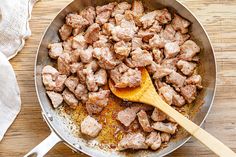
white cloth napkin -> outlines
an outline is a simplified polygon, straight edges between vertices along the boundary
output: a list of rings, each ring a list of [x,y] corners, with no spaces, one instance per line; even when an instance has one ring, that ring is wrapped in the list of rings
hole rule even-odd
[[[14,57],[23,47],[25,43],[25,39],[31,35],[31,33],[28,22],[31,16],[32,7],[37,0],[0,0],[0,142],[3,137],[5,133],[10,126],[13,122],[17,115],[20,111],[21,105],[20,93],[15,74],[13,69],[11,65],[8,60]]]

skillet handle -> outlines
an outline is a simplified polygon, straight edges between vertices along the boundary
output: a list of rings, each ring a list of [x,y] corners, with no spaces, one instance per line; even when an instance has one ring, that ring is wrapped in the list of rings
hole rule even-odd
[[[50,135],[34,148],[23,157],[42,157],[53,147],[58,143],[62,141],[56,134],[52,131]]]

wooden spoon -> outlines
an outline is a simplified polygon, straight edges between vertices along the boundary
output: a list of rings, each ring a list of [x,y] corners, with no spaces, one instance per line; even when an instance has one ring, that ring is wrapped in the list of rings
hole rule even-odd
[[[155,89],[151,79],[146,69],[145,68],[141,68],[142,78],[142,82],[140,86],[135,88],[116,88],[112,80],[109,80],[109,85],[110,89],[113,93],[113,94],[122,99],[128,101],[139,102],[151,105],[158,108],[159,109],[166,114],[172,118],[181,126],[186,130],[193,136],[201,142],[216,154],[223,157],[236,157],[236,154],[229,148],[217,139],[184,116],[162,100],[161,98],[157,93]]]

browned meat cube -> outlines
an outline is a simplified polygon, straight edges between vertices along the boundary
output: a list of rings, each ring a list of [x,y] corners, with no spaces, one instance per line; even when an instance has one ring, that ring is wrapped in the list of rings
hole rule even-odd
[[[188,34],[183,34],[178,31],[177,31],[175,35],[175,41],[180,45],[181,45],[190,38],[190,35]]]
[[[159,33],[161,32],[162,28],[162,27],[159,23],[158,21],[155,21],[151,27],[149,29],[150,32]]]
[[[67,78],[67,76],[65,75],[58,75],[57,79],[55,81],[55,86],[53,90],[57,92],[62,92],[64,88],[65,84],[64,86],[65,81]]]
[[[67,15],[66,18],[66,24],[74,28],[81,28],[87,26],[89,23],[87,20],[80,15],[79,15],[76,13],[71,13]]]
[[[138,35],[137,35],[140,39],[141,37],[144,42],[149,42],[150,39],[153,38],[154,34],[155,36],[155,32],[152,32],[148,29],[145,30],[141,29],[138,31]]]
[[[107,75],[106,70],[102,69],[101,69],[97,71],[94,76],[95,77],[95,81],[99,87],[100,86],[107,84]]]
[[[202,87],[201,83],[202,85],[201,81],[202,83],[202,79],[200,75],[194,75],[192,76],[188,78],[187,78],[185,82],[187,83],[185,84],[190,84],[195,85],[199,88],[201,89]]]
[[[74,91],[74,93],[77,99],[84,101],[83,102],[87,101],[88,97],[88,91],[85,85],[79,83]]]
[[[103,107],[107,106],[109,98],[110,91],[108,90],[100,90],[97,92],[90,92],[88,96],[88,100],[87,102],[88,104],[92,104]]]
[[[81,133],[82,133],[90,137],[94,137],[93,138],[97,136],[101,130],[102,129],[102,125],[97,122],[97,120],[90,116],[87,116],[81,123],[80,129],[81,127]]]
[[[149,73],[150,74],[154,74],[156,72],[160,65],[153,61],[152,64],[151,64],[148,66],[146,68]]]
[[[181,51],[181,55],[178,57],[184,60],[186,60],[191,61],[196,54],[200,52],[200,48],[195,42],[191,40],[188,40],[180,47]]]
[[[168,133],[173,134],[176,132],[177,128],[177,124],[171,123],[156,122],[151,126],[154,128],[154,129],[159,131]]]
[[[145,141],[146,144],[153,150],[158,150],[156,149],[160,148],[162,141],[161,140],[160,133],[158,133],[155,131],[154,131],[150,133],[147,137]]]
[[[164,142],[169,142],[171,137],[171,135],[167,133],[163,132],[162,132],[160,136],[161,136],[161,141]]]
[[[123,41],[120,41],[114,44],[114,50],[117,55],[117,58],[121,58],[122,59],[129,56],[129,54],[131,50],[131,44]]]
[[[62,74],[64,74],[68,76],[68,74],[69,76],[71,71],[70,64],[70,55],[68,53],[64,53],[58,57],[57,63],[58,67],[58,71]]]
[[[152,51],[153,59],[156,63],[160,64],[164,57],[163,52],[159,49],[154,48]]]
[[[136,0],[134,0],[132,4],[132,12],[137,16],[139,16],[143,14],[144,10],[144,5],[143,7],[142,1]]]
[[[55,86],[55,81],[53,80],[51,75],[49,74],[43,74],[42,76],[44,87],[45,85],[46,90],[53,90]]]
[[[73,36],[75,36],[79,34],[84,32],[86,28],[87,27],[75,27],[77,28],[73,28],[72,33]]]
[[[125,11],[131,9],[131,5],[129,3],[125,2],[120,2],[122,3],[118,3],[115,7],[112,13],[112,15],[113,17],[118,14],[124,14]]]
[[[179,30],[182,34],[184,34],[188,32],[188,28],[190,24],[190,22],[188,21],[176,14],[174,14],[174,19],[172,20],[172,24],[173,28],[177,31]]]
[[[169,74],[166,78],[166,82],[169,83],[173,84],[175,87],[182,87],[186,79],[186,78],[187,77],[183,76],[177,72],[173,71],[171,71],[173,72]]]
[[[59,30],[59,32],[60,36],[63,41],[68,39],[70,36],[72,32],[72,27],[66,24],[64,24]]]
[[[114,52],[110,51],[110,49],[108,48],[95,48],[93,52],[93,58],[94,56],[97,60],[98,58],[98,63],[101,68],[110,70],[116,68],[114,67],[120,63],[120,61],[116,59]]]
[[[94,104],[86,103],[86,109],[89,115],[97,114],[101,112],[102,111],[104,107],[99,106]]]
[[[160,79],[166,76],[171,74],[173,71],[172,69],[164,68],[159,65],[157,65],[156,68],[156,70],[153,76],[154,79]]]
[[[85,70],[86,69],[90,69],[94,72],[98,70],[99,66],[96,60],[92,60],[92,61],[84,65]]]
[[[96,48],[96,47],[99,48],[107,47],[110,48],[111,46],[111,45],[108,41],[108,36],[102,35],[100,35],[99,38],[99,40],[98,40],[93,43],[93,47]]]
[[[157,121],[160,122],[165,120],[167,116],[166,115],[166,114],[161,111],[157,108],[155,108],[152,113],[151,117],[153,121]]]
[[[177,66],[184,75],[188,75],[188,76],[193,74],[194,70],[196,67],[197,66],[196,63],[194,63],[182,60],[180,60],[177,62]]]
[[[98,86],[96,82],[95,81],[94,71],[93,73],[92,69],[88,68],[86,69],[84,69],[83,72],[85,74],[86,78],[86,84],[89,91],[93,91],[94,92],[98,90]]]
[[[81,49],[77,51],[79,51],[79,55],[81,60],[81,62],[86,63],[88,63],[92,61],[93,59],[93,50],[94,50],[92,46],[90,46],[85,50]]]
[[[165,40],[170,41],[174,41],[175,40],[175,36],[176,32],[173,27],[169,24],[167,25],[166,25],[165,29],[161,31],[160,35],[162,39],[163,38]]]
[[[168,85],[166,85],[162,87],[158,90],[161,97],[162,96],[163,97],[165,102],[170,105],[172,104],[173,95],[176,94],[176,93],[172,87]]]
[[[121,122],[123,125],[127,127],[130,126],[131,123],[135,120],[137,111],[135,108],[126,108],[126,109],[119,112],[117,116],[117,120]]]
[[[149,120],[147,115],[145,111],[143,110],[142,110],[137,113],[137,114],[139,122],[145,132],[150,132],[154,129],[151,128]]]
[[[80,62],[80,63],[77,68],[76,73],[79,79],[79,82],[82,84],[86,84],[86,74],[84,72],[84,67],[83,63]]]
[[[114,81],[115,85],[117,88],[134,87],[139,86],[141,82],[141,72],[137,69],[132,69],[128,67],[123,63],[120,63],[115,69],[111,70],[110,75],[111,79]]]
[[[94,7],[90,6],[84,9],[80,12],[80,15],[84,18],[89,22],[89,25],[92,25],[94,22],[96,16],[95,9]]]
[[[75,109],[78,105],[79,102],[78,101],[72,92],[71,92],[67,89],[65,89],[62,94],[64,100],[69,107]]]
[[[46,92],[51,101],[54,108],[55,108],[59,107],[62,103],[63,102],[63,98],[61,94],[59,93],[57,93],[53,91],[48,91]]]
[[[87,43],[91,44],[99,39],[99,35],[100,27],[97,23],[93,23],[93,24],[89,26],[85,33],[84,38],[85,39]]]
[[[178,107],[180,107],[184,105],[185,104],[185,100],[182,96],[178,94],[174,94],[172,100],[172,104]]]
[[[145,50],[143,50],[139,48],[137,48],[137,49],[131,52],[131,55],[132,61],[136,68],[137,67],[143,67],[151,64],[153,60],[152,55],[152,54]]]
[[[73,37],[72,36],[70,37],[62,43],[64,51],[64,52],[68,52],[67,53],[72,51],[72,47]]]
[[[153,107],[149,105],[141,103],[133,103],[129,104],[131,102],[126,102],[128,103],[132,110],[133,108],[136,112],[136,113],[142,110],[145,111],[149,111],[153,110]]]
[[[79,79],[78,78],[73,76],[69,76],[66,80],[65,82],[65,86],[72,92],[74,93],[75,89],[77,86],[79,82]]]
[[[96,24],[97,22],[100,26],[101,25],[107,22],[109,19],[114,8],[116,4],[116,2],[112,2],[114,3],[110,3],[106,5],[101,6],[97,6],[96,9],[96,13],[97,15],[96,20]]]
[[[164,39],[157,34],[155,34],[149,41],[149,45],[153,48],[164,48],[165,44],[165,43]]]
[[[161,65],[164,69],[165,68],[172,69],[172,70],[177,71],[177,69],[176,65],[178,61],[178,59],[176,58],[172,58],[170,59],[166,59],[162,60]]]
[[[164,53],[166,58],[172,58],[176,56],[180,51],[180,47],[179,47],[178,43],[174,42],[168,42],[170,43],[166,43],[164,49]]]
[[[181,91],[182,96],[183,96],[188,103],[192,103],[196,98],[197,93],[196,86],[194,85],[187,85],[185,86],[180,89]]]
[[[75,49],[79,49],[77,48],[82,49],[88,48],[87,47],[87,45],[86,40],[85,40],[83,35],[81,34],[76,35],[73,39],[72,44],[72,48]]]
[[[143,44],[142,39],[143,38],[135,37],[133,38],[132,39],[132,43],[131,41],[132,45],[132,50],[134,50],[138,48],[141,48],[142,44]]]
[[[157,19],[160,23],[161,24],[167,24],[170,20],[171,22],[171,15],[169,11],[165,8],[166,9],[158,10],[157,11],[156,21]]]
[[[148,147],[145,142],[145,137],[140,133],[130,133],[128,134],[122,138],[122,139],[118,144],[118,148],[119,150],[132,149],[147,149]]]
[[[148,28],[148,27],[152,26],[152,25],[154,22],[158,12],[155,10],[156,11],[149,12],[145,14],[140,18],[140,22],[142,23],[144,29]]]
[[[70,66],[71,72],[72,74],[76,73],[78,68],[80,67],[82,63],[78,62],[76,63],[72,63]]]
[[[50,65],[46,65],[42,70],[42,75],[46,75],[47,74],[51,75],[52,79],[52,80],[56,80],[57,76],[58,78],[59,72],[56,70],[58,69],[56,69]]]

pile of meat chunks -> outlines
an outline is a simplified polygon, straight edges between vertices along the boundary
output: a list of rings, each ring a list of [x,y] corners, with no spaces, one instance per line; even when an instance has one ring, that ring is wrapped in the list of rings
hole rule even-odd
[[[193,41],[189,39],[188,28],[191,23],[177,14],[171,15],[167,9],[157,10],[149,12],[144,12],[144,8],[141,1],[134,1],[132,5],[126,2],[117,3],[115,2],[101,6],[93,7],[88,7],[78,13],[71,13],[66,16],[65,24],[60,28],[59,32],[62,42],[49,44],[49,55],[52,59],[57,60],[57,69],[49,65],[45,66],[42,71],[43,82],[54,107],[56,108],[64,102],[72,108],[74,108],[82,102],[89,114],[81,124],[81,132],[90,137],[96,137],[102,129],[102,125],[92,116],[95,114],[99,114],[107,104],[110,91],[104,88],[109,77],[113,80],[117,88],[134,87],[139,86],[141,82],[141,73],[138,68],[143,67],[147,68],[159,94],[168,104],[176,108],[181,107],[187,103],[192,103],[195,99],[197,94],[197,90],[202,88],[201,83],[201,77],[195,70],[199,62],[198,54],[200,50],[199,46]],[[118,113],[117,120],[125,127],[129,127],[133,121],[137,118],[142,129],[141,132],[128,133],[118,144],[119,150],[130,149],[146,149],[150,148],[156,150],[160,147],[162,143],[168,142],[177,129],[177,124],[169,117],[156,108],[153,110],[151,115],[146,112],[146,108],[133,105]]]

